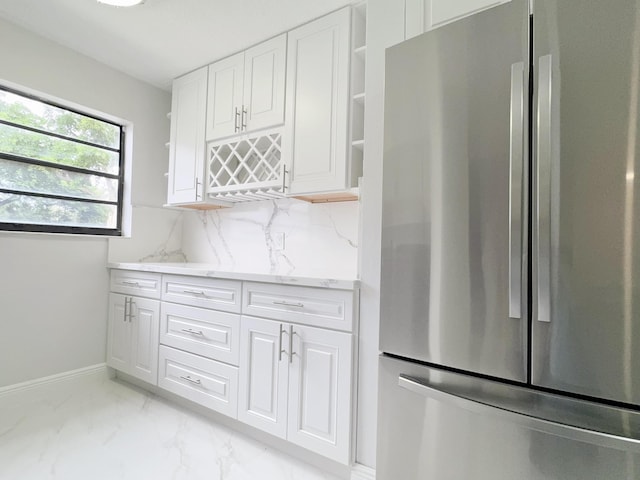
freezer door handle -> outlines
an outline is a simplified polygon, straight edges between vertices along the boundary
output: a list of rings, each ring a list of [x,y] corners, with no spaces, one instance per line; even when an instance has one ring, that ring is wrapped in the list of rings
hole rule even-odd
[[[536,148],[537,166],[536,179],[537,183],[536,214],[536,250],[537,272],[537,320],[541,322],[551,322],[550,263],[550,242],[551,236],[550,225],[551,207],[550,203],[551,193],[552,126],[552,55],[546,55],[539,58],[538,63],[537,118],[537,141]]]
[[[510,166],[509,235],[509,318],[521,319],[522,267],[522,207],[524,143],[525,101],[525,66],[522,61],[511,65],[510,131]]]
[[[614,434],[571,425],[564,424],[536,417],[534,411],[536,404],[532,405],[532,412],[526,412],[526,403],[520,406],[524,412],[511,410],[502,405],[492,405],[488,399],[485,391],[482,399],[474,400],[458,394],[449,392],[427,384],[424,380],[400,373],[398,380],[398,386],[413,393],[485,416],[494,418],[530,429],[573,440],[610,448],[615,448],[627,451],[640,452],[640,440],[636,438],[625,437]],[[513,400],[511,405],[516,406]],[[498,397],[498,401],[504,399]]]

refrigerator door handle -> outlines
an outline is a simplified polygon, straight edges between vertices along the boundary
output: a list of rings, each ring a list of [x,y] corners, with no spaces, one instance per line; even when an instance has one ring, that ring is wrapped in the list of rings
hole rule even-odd
[[[509,235],[509,318],[521,319],[522,269],[522,200],[525,116],[525,66],[523,61],[511,65],[510,131],[510,166]]]
[[[487,398],[476,400],[454,393],[449,392],[427,384],[423,380],[403,374],[398,376],[398,386],[413,393],[475,413],[494,418],[530,429],[585,443],[627,451],[640,452],[640,439],[622,436],[612,433],[589,429],[587,425],[583,426],[576,426],[536,417],[534,409],[529,412],[525,407],[521,411],[511,410],[502,405],[492,405]]]
[[[537,163],[536,234],[537,288],[537,320],[541,322],[551,322],[550,263],[550,241],[551,235],[550,228],[551,169],[552,147],[552,55],[546,55],[539,58],[538,63],[537,121],[537,138],[536,151]]]

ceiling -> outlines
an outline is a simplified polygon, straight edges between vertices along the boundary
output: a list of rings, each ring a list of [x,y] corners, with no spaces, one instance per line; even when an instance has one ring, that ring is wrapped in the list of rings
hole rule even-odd
[[[169,90],[173,78],[253,45],[347,4],[350,0],[147,0],[144,4],[129,8],[120,8],[103,5],[94,0],[0,0],[0,17],[153,85]]]

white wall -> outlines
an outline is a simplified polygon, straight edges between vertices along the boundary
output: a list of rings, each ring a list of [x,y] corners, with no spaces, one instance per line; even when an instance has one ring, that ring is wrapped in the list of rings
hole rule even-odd
[[[356,456],[357,462],[375,469],[377,417],[377,376],[378,338],[380,314],[379,302],[380,296],[381,217],[382,209],[382,179],[384,96],[384,61],[386,48],[404,40],[404,2],[400,0],[368,0],[365,125],[364,172],[362,197],[361,268],[360,341],[359,366],[357,446]]]
[[[108,276],[107,268],[107,239],[49,235],[0,233],[0,376],[0,387],[98,363],[105,362]],[[134,133],[132,203],[137,206],[158,207],[164,203],[166,186],[163,175],[167,169],[168,153],[164,146],[169,136],[169,123],[165,115],[170,109],[170,93],[150,86],[0,19],[0,82],[10,82],[132,122]],[[136,224],[131,232],[136,235]]]

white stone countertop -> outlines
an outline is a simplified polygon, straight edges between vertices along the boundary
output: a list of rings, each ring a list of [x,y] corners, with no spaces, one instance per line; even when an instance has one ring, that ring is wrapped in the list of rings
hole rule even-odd
[[[281,284],[349,290],[357,289],[360,281],[353,279],[338,279],[312,275],[289,275],[217,270],[208,264],[200,263],[130,263],[120,262],[118,263],[108,263],[107,267],[113,269],[131,270],[138,271],[206,277]]]

